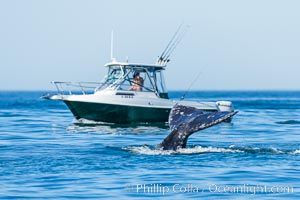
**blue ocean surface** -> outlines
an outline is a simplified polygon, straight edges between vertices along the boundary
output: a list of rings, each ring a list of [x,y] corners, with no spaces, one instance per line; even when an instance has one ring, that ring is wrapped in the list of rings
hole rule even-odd
[[[83,198],[94,199],[187,199],[191,198],[200,199],[300,199],[300,91],[192,91],[187,94],[186,100],[206,101],[227,100],[232,101],[239,112],[233,119],[231,123],[223,123],[192,135],[189,139],[187,149],[183,149],[177,152],[156,150],[156,146],[169,134],[168,125],[117,125],[75,120],[69,110],[62,102],[45,100],[38,98],[48,92],[1,91],[0,99],[0,199],[7,199],[78,199]],[[184,92],[178,91],[172,91],[169,96],[177,101]]]

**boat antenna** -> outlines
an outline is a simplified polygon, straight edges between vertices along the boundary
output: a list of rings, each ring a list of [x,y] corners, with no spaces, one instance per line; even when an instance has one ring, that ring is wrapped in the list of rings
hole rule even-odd
[[[112,55],[110,55],[111,57],[112,62],[114,60],[113,55],[113,43],[114,37],[113,39],[114,33],[112,29],[111,36],[111,50],[110,54]]]
[[[201,71],[200,71],[191,83],[188,88],[180,98],[180,100],[179,101],[185,100],[184,99],[185,97],[190,90],[191,88],[199,78],[202,73]]]
[[[166,47],[160,56],[158,57],[157,64],[165,64],[169,62],[170,61],[169,58],[171,54],[172,53],[183,38],[189,27],[188,25],[183,28],[182,29],[183,23],[181,23],[174,34]]]

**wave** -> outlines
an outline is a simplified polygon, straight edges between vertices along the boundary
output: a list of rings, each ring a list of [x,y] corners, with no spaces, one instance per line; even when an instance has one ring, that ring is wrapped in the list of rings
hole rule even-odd
[[[98,121],[90,120],[82,118],[80,119],[77,120],[77,119],[72,122],[75,124],[81,126],[90,126],[105,125],[113,125],[113,123],[100,122]]]
[[[131,152],[136,154],[149,155],[170,155],[176,153],[176,151],[166,150],[161,150],[154,147],[151,147],[147,145],[142,145],[144,146],[138,146],[124,147],[123,150]]]
[[[228,147],[215,147],[207,146],[209,147],[200,146],[196,146],[188,148],[180,149],[176,151],[170,150],[164,150],[158,149],[152,146],[144,145],[142,146],[132,146],[123,148],[123,150],[131,152],[136,154],[149,155],[163,155],[184,154],[194,154],[215,153],[234,153],[255,154],[300,154],[300,149],[296,150],[280,150],[274,147],[267,148],[249,147],[236,147],[232,145]]]
[[[297,151],[296,149],[293,153],[292,151],[292,154],[300,154],[300,149],[299,149]]]
[[[237,153],[244,152],[237,149],[226,148],[216,147],[207,147],[197,146],[189,148],[178,149],[177,151],[169,150],[165,150],[157,149],[157,148],[146,145],[142,146],[134,146],[123,148],[124,150],[129,151],[133,153],[147,155],[162,155],[181,154],[193,154],[212,153]]]
[[[296,120],[285,120],[287,121],[282,121],[276,122],[274,123],[281,124],[292,124],[290,125],[296,124],[300,124],[300,121]]]
[[[143,127],[156,128],[165,129],[169,129],[168,123],[162,122],[164,123],[159,122],[161,123],[134,123],[124,124],[120,124],[105,122],[95,121],[82,118],[81,119],[77,119],[73,120],[73,124],[74,124],[81,127],[98,126],[108,126],[112,128],[132,128]]]

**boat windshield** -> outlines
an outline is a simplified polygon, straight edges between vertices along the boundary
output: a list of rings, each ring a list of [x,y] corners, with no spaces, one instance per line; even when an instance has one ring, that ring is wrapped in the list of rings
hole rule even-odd
[[[118,81],[114,84],[114,86],[117,90],[136,91],[151,92],[155,92],[156,88],[154,83],[150,75],[148,70],[146,68],[130,67],[124,67],[124,76]]]
[[[113,84],[117,81],[122,77],[123,73],[122,69],[119,67],[110,67],[107,74],[104,78],[100,83],[100,86],[95,89],[95,91],[103,90],[103,89],[107,88]]]
[[[163,69],[157,69],[153,67],[149,67],[127,66],[110,66],[107,74],[101,83],[101,86],[96,89],[96,91],[102,90],[107,88],[114,90],[130,91],[145,92],[151,92],[155,93],[159,95],[163,93],[167,93],[164,81],[163,73]]]

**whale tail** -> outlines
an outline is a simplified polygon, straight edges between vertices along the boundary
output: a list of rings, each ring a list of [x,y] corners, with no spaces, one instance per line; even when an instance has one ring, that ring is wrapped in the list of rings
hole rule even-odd
[[[185,148],[189,136],[196,132],[215,125],[220,123],[230,118],[235,115],[239,111],[228,112],[230,111],[225,111],[205,113],[202,110],[192,107],[176,104],[172,109],[169,116],[169,124],[171,132],[163,141],[158,147],[163,150],[176,150],[179,148]]]

